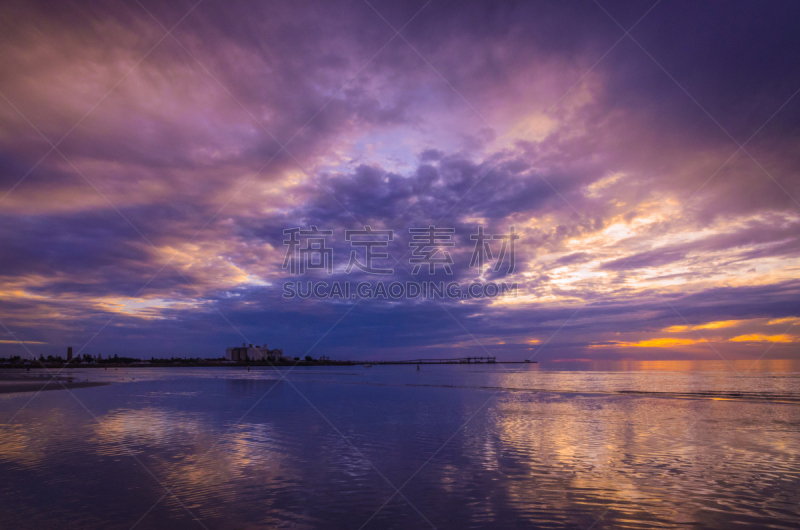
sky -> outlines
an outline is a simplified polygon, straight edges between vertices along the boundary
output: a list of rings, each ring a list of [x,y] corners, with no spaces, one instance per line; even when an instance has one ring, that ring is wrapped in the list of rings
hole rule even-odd
[[[379,2],[142,2],[8,2],[0,22],[0,356],[64,354],[68,345],[81,353],[143,357],[221,357],[226,347],[249,343],[284,349],[287,355],[354,359],[410,359],[493,355],[502,360],[797,358],[800,341],[800,39],[796,29],[800,5],[793,1],[702,3],[684,1],[464,3],[439,1]],[[285,282],[414,281],[517,284],[516,292],[485,298],[315,299],[285,298]],[[331,269],[294,274],[285,266],[286,229],[331,230],[325,242],[332,251]],[[380,266],[395,270],[385,277],[347,269],[353,247],[345,230],[393,230]],[[434,249],[439,258],[450,252],[452,275],[440,265],[413,273],[411,228],[452,228],[451,247]],[[469,267],[479,227],[491,235],[517,233],[513,266]],[[503,241],[492,241],[495,262]]]

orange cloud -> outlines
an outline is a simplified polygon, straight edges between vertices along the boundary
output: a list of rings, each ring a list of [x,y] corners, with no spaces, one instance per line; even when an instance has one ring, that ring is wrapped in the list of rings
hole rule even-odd
[[[747,334],[734,337],[728,340],[735,342],[765,342],[788,343],[795,342],[798,338],[793,336],[784,334],[776,335],[752,334]]]
[[[791,323],[789,322],[795,323],[800,322],[800,317],[785,317],[787,318],[783,318],[771,320],[766,324],[770,325],[774,325],[778,324]]]
[[[745,320],[725,320],[723,321],[715,321],[693,326],[681,325],[668,327],[662,330],[668,332],[682,332],[691,330],[712,329],[718,329],[737,326]]]
[[[653,339],[645,340],[637,342],[617,342],[616,345],[623,347],[639,347],[643,348],[664,347],[683,346],[706,342],[705,340],[682,339],[670,338],[657,338]]]

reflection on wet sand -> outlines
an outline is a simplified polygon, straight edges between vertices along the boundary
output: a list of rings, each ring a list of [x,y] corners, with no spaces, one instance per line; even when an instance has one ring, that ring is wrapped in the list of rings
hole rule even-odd
[[[241,502],[249,496],[247,491],[242,491],[243,483],[255,480],[254,488],[272,490],[289,487],[298,481],[292,479],[296,470],[283,462],[285,451],[281,448],[270,424],[248,424],[231,426],[224,437],[204,422],[201,416],[149,408],[140,410],[120,410],[104,416],[96,430],[97,446],[119,455],[126,454],[119,441],[135,451],[148,453],[147,464],[177,496],[200,516],[211,518],[221,517],[223,507]]]
[[[600,399],[595,397],[554,395],[549,397],[506,396],[490,413],[495,429],[486,430],[484,443],[494,443],[494,451],[483,451],[475,464],[496,469],[496,461],[486,466],[486,455],[502,455],[508,471],[499,483],[522,518],[541,524],[541,512],[532,509],[531,498],[551,506],[572,507],[572,513],[606,506],[616,521],[614,527],[676,526],[695,525],[721,527],[731,524],[754,524],[767,510],[786,510],[787,498],[774,497],[771,493],[790,485],[789,496],[797,499],[800,473],[796,465],[800,446],[797,430],[800,412],[795,406],[770,407],[765,404],[738,404],[697,401],[642,399]],[[716,499],[724,483],[726,503]],[[743,415],[754,419],[750,422],[741,420]],[[796,513],[791,520],[799,523]]]
[[[84,528],[130,527],[143,517],[137,528],[196,526],[182,504],[210,528],[291,526],[298,528],[359,527],[371,517],[369,528],[407,528],[426,524],[417,510],[439,528],[591,527],[596,528],[724,528],[735,525],[789,528],[800,526],[800,405],[754,400],[671,399],[618,392],[651,388],[673,393],[732,391],[740,387],[729,375],[688,373],[569,373],[432,370],[423,374],[374,370],[357,372],[306,373],[289,383],[278,381],[274,372],[238,374],[229,371],[156,374],[119,374],[119,384],[75,391],[97,420],[65,393],[52,392],[36,397],[0,436],[0,494],[13,501],[0,507],[0,519],[17,528],[62,528],[65,520]],[[0,396],[5,415],[26,402],[24,394]],[[132,451],[158,481],[132,460],[126,451]],[[402,483],[404,492],[380,508]],[[791,381],[795,374],[766,374]],[[180,501],[164,494],[163,482]],[[533,391],[545,385],[560,392]]]

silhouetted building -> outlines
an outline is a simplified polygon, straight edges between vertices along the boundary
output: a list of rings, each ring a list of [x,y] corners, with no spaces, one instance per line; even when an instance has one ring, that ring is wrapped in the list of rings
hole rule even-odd
[[[72,360],[73,356],[73,349],[72,347],[68,347],[67,352],[67,362],[69,362]]]
[[[282,349],[269,349],[266,344],[262,346],[243,343],[241,347],[226,348],[226,359],[234,361],[276,361],[281,360],[284,356]]]

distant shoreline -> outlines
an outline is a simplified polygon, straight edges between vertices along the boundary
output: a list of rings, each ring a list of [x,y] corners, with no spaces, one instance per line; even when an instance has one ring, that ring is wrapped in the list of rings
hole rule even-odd
[[[466,366],[500,364],[537,364],[537,361],[524,361],[464,362],[450,361],[430,362],[396,361],[306,361],[282,362],[256,361],[245,362],[215,361],[210,360],[197,362],[157,362],[111,363],[107,362],[97,363],[49,363],[0,365],[0,369],[11,370],[45,369],[52,368],[56,369],[69,368],[90,368],[94,369],[109,368],[169,368],[192,367],[271,367],[278,368],[283,367],[320,366],[405,365],[414,366],[418,364],[423,365],[449,365]]]

